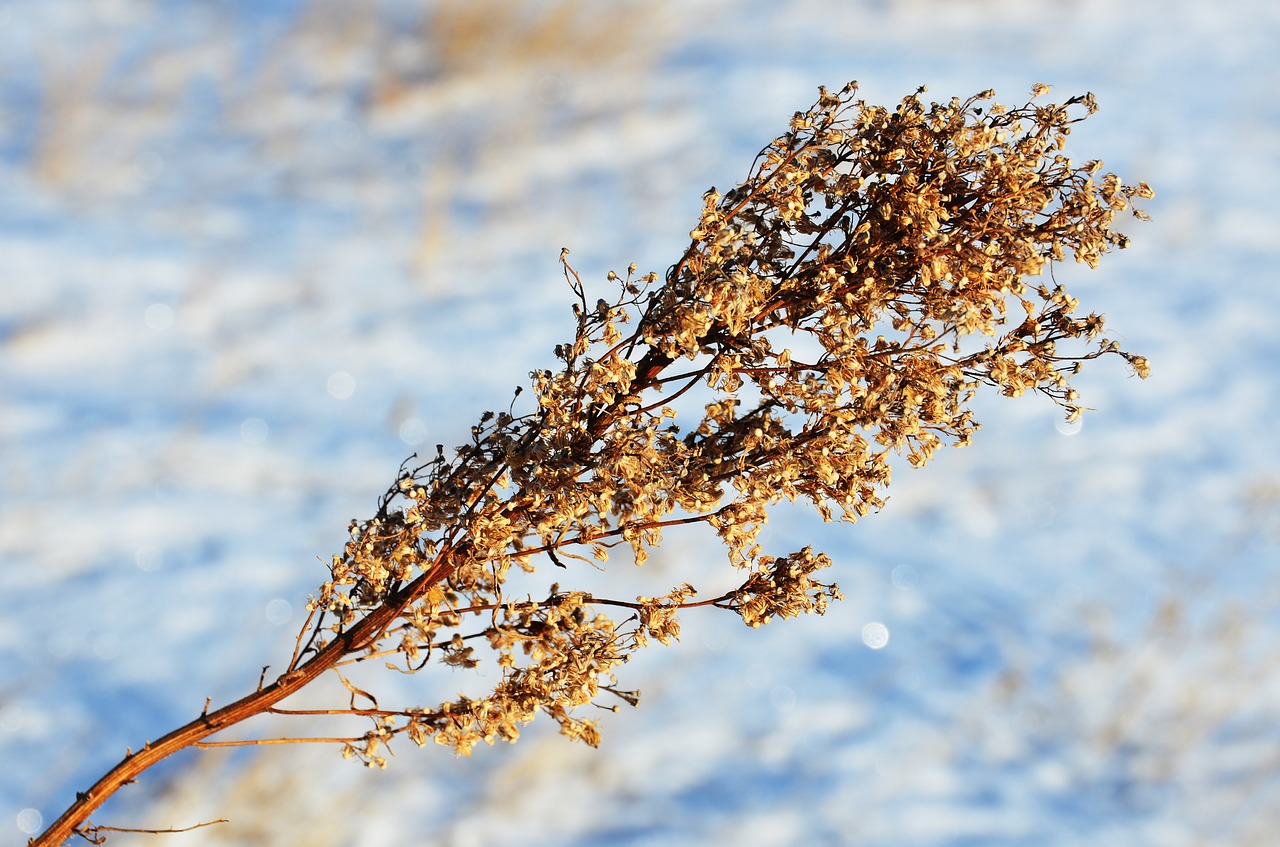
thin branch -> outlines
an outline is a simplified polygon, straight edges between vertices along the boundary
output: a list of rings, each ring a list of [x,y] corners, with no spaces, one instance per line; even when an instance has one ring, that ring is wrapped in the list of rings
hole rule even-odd
[[[99,833],[110,832],[148,834],[163,834],[188,832],[204,827],[224,823],[228,823],[228,819],[218,819],[180,828],[172,827],[164,829],[130,828],[101,825],[94,825],[76,829],[74,832],[91,843],[102,844],[106,839]]]
[[[292,671],[296,666],[303,649],[302,642],[303,637],[310,627],[312,621],[316,614],[317,609],[314,605],[310,610],[307,617],[299,631],[292,656],[286,670]],[[266,668],[264,667],[263,671],[265,675]]]
[[[285,738],[255,739],[232,741],[206,742],[194,742],[191,746],[201,749],[208,749],[228,747],[255,746],[283,744],[314,743],[341,743],[348,744],[357,743],[364,740],[364,737],[351,738],[335,737],[316,737],[312,738]]]
[[[275,707],[266,710],[267,713],[289,716],[351,715],[356,716],[383,717],[397,716],[412,717],[433,716],[437,713],[432,712],[413,710],[361,709],[357,708],[347,709],[287,709]]]

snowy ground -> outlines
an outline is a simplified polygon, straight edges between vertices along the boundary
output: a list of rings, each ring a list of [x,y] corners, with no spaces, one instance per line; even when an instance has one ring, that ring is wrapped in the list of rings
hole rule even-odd
[[[1135,246],[1091,274],[1068,272],[1076,293],[1154,366],[1145,383],[1102,361],[1079,384],[1093,412],[1076,431],[1035,400],[987,403],[976,445],[897,478],[886,510],[851,529],[784,512],[769,530],[779,550],[813,542],[834,554],[848,600],[824,617],[749,631],[734,619],[687,615],[683,643],[643,655],[623,682],[644,689],[641,708],[606,719],[601,750],[574,747],[545,731],[459,761],[439,750],[401,750],[384,774],[361,770],[324,748],[180,757],[104,812],[99,823],[166,827],[226,816],[232,823],[173,838],[199,843],[677,844],[1042,845],[1268,845],[1280,821],[1280,467],[1271,429],[1279,416],[1280,104],[1280,10],[1259,0],[914,0],[615,3],[460,4],[449,31],[416,23],[418,3],[11,0],[0,7],[0,588],[11,604],[0,622],[0,832],[16,844],[125,752],[255,685],[261,665],[284,663],[304,603],[353,517],[366,515],[409,451],[460,442],[479,413],[504,399],[571,329],[556,257],[564,245],[590,280],[631,263],[661,271],[684,245],[705,188],[732,186],[758,150],[824,85],[859,79],[866,99],[892,103],[924,82],[939,100],[992,87],[1009,103],[1043,80],[1064,96],[1094,90],[1103,110],[1075,134],[1074,154],[1155,186],[1154,223],[1131,227]],[[679,535],[648,567],[663,588],[722,566],[714,546]],[[861,637],[867,623],[888,627],[889,646],[871,651]],[[398,679],[408,702],[435,699]]]

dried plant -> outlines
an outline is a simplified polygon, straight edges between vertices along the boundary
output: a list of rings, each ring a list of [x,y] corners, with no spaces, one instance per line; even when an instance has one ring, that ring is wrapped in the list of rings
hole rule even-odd
[[[992,92],[925,106],[917,91],[892,110],[858,101],[854,84],[821,97],[758,155],[745,181],[726,194],[710,190],[686,251],[664,275],[608,274],[618,293],[594,301],[562,252],[561,265],[574,294],[575,335],[556,349],[559,368],[532,372],[532,400],[515,397],[507,411],[485,413],[458,451],[407,462],[370,519],[351,523],[349,541],[314,598],[287,670],[278,679],[130,754],[33,843],[51,846],[86,828],[89,813],[141,771],[180,748],[329,740],[369,765],[383,766],[385,749],[400,736],[469,753],[478,742],[513,741],[540,711],[558,723],[564,735],[596,745],[600,732],[579,707],[638,699],[618,685],[615,672],[640,647],[679,638],[681,611],[705,605],[730,610],[750,626],[825,609],[840,590],[820,578],[830,558],[809,547],[782,555],[766,554],[757,540],[772,505],[805,499],[827,520],[854,521],[881,506],[895,454],[920,467],[944,444],[966,445],[977,428],[969,402],[986,385],[1008,396],[1044,393],[1075,419],[1083,411],[1069,382],[1084,361],[1114,352],[1145,377],[1148,363],[1102,336],[1102,316],[1078,313],[1078,301],[1043,277],[1046,267],[1069,256],[1090,266],[1128,239],[1112,228],[1115,215],[1154,195],[1146,184],[1126,185],[1094,160],[1077,166],[1061,152],[1073,124],[1095,112],[1092,95],[1039,106],[1048,86],[1037,85],[1028,104],[1011,110],[991,102]],[[701,600],[690,582],[630,601],[552,584],[520,593],[540,566],[563,568],[566,582],[584,567],[601,569],[618,548],[642,565],[667,528],[702,524],[720,536],[741,579],[737,589]],[[494,669],[493,691],[428,707],[387,708],[349,678],[352,667],[373,660],[410,674],[431,666]],[[360,715],[373,723],[359,738],[203,741],[256,714]],[[344,709],[286,710],[276,704],[332,670],[352,694]]]

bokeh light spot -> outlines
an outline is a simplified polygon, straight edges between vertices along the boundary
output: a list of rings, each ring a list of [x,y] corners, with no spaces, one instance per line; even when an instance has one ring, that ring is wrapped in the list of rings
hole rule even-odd
[[[269,602],[266,607],[265,612],[267,620],[273,624],[278,625],[282,625],[288,622],[292,615],[292,609],[291,604],[284,600],[278,598]]]
[[[861,635],[864,644],[871,649],[876,650],[880,650],[888,645],[890,634],[888,628],[883,623],[877,622],[872,622],[867,624],[862,628]]]
[[[37,833],[43,828],[43,818],[41,814],[38,810],[31,808],[25,808],[20,811],[16,817],[17,827],[24,833],[30,835]]]
[[[331,396],[337,399],[348,399],[355,392],[356,382],[352,375],[344,371],[337,371],[329,376],[326,383],[326,389]]]
[[[267,424],[263,419],[255,417],[251,417],[244,420],[240,427],[241,438],[246,442],[250,444],[259,444],[263,443],[267,440],[269,433],[269,428]]]
[[[419,444],[427,438],[428,430],[426,424],[421,420],[417,418],[408,418],[401,423],[399,427],[399,436],[406,444],[413,445]]]
[[[157,547],[153,545],[143,545],[136,550],[135,558],[135,562],[138,568],[144,571],[150,572],[158,570],[163,564],[163,552]]]
[[[1073,436],[1077,434],[1081,431],[1083,424],[1083,418],[1077,418],[1075,421],[1069,422],[1062,417],[1055,422],[1055,429],[1061,434],[1065,436]]]
[[[770,695],[770,701],[774,708],[780,711],[787,711],[794,707],[796,701],[796,697],[793,689],[788,686],[779,685],[772,688]]]
[[[892,570],[891,579],[895,587],[901,590],[912,590],[916,587],[918,580],[918,574],[916,569],[910,565],[899,565]]]
[[[144,181],[151,182],[156,180],[164,173],[165,163],[163,156],[154,150],[144,150],[135,157],[134,163],[139,175]]]

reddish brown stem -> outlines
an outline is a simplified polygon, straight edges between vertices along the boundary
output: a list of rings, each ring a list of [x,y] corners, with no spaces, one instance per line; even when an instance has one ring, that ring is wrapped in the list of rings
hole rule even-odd
[[[285,673],[271,684],[215,711],[206,713],[154,742],[147,742],[141,750],[129,754],[86,791],[77,794],[77,800],[38,837],[28,842],[31,847],[59,847],[79,831],[92,813],[117,791],[155,764],[173,754],[195,745],[204,738],[270,710],[273,706],[306,686],[335,665],[345,656],[358,651],[384,631],[406,607],[420,598],[434,585],[443,580],[452,569],[451,551],[445,551],[430,570],[426,571],[319,651],[316,655],[292,671]]]

